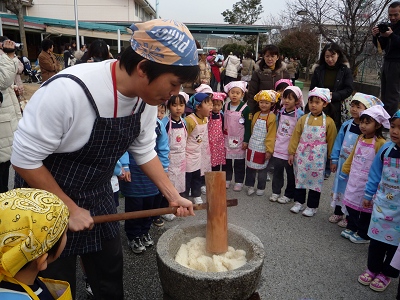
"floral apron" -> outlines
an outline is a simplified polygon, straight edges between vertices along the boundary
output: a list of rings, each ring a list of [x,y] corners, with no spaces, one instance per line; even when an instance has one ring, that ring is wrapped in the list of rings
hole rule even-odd
[[[201,176],[203,176],[205,172],[211,171],[211,159],[209,143],[208,138],[208,127],[207,123],[203,124],[199,124],[193,113],[187,117],[192,118],[196,124],[195,128],[188,137],[186,148],[186,172],[192,172],[196,171],[200,169],[201,173]]]
[[[297,110],[296,108],[294,117],[287,115],[283,115],[284,108],[280,114],[279,118],[279,122],[276,136],[276,140],[275,145],[273,157],[280,158],[278,159],[288,160],[289,156],[288,150],[289,146],[290,139],[293,133],[295,126],[297,122]]]
[[[305,121],[304,128],[296,152],[294,162],[295,178],[296,188],[301,189],[309,189],[321,192],[322,187],[324,180],[324,172],[327,156],[326,129],[326,116],[323,112],[323,126],[311,126],[307,124],[311,113],[309,113]]]
[[[227,159],[245,159],[245,150],[242,150],[243,143],[245,130],[244,125],[245,120],[242,116],[242,112],[247,106],[245,103],[240,110],[236,111],[228,110],[227,108],[229,104],[225,105],[224,118],[224,128],[226,156]]]
[[[375,145],[376,139],[374,136],[373,142],[370,144],[363,141],[359,140],[356,146],[350,171],[348,178],[349,178],[343,199],[343,204],[355,210],[368,213],[372,212],[372,208],[364,208],[362,204],[364,197],[364,193],[366,184],[368,180],[368,176],[371,166],[376,154],[375,151]]]
[[[211,163],[212,167],[226,164],[226,159],[224,143],[224,136],[222,130],[222,120],[221,113],[219,113],[219,119],[212,119],[211,114],[208,124],[208,133],[209,141],[211,156]]]
[[[344,163],[349,156],[356,142],[359,135],[350,131],[351,122],[345,134],[340,152],[338,162],[337,169],[337,173],[339,174],[341,170]],[[343,198],[346,188],[348,177],[346,180],[340,179],[338,175],[335,178],[332,189],[332,199],[331,206],[334,207],[338,205],[343,207],[342,202]]]
[[[181,118],[182,128],[172,128],[172,122],[170,118],[169,125],[169,132],[168,130],[170,153],[169,157],[170,159],[170,164],[168,168],[168,176],[171,181],[179,193],[183,193],[185,190],[185,177],[184,175],[186,171],[186,151],[187,131],[184,123]]]
[[[257,112],[254,117],[258,117],[254,125],[252,133],[249,141],[246,158],[246,166],[253,169],[259,170],[266,169],[268,162],[265,158],[266,151],[265,140],[266,136],[268,132],[267,125],[269,114],[269,112],[266,120],[260,118],[261,113]]]
[[[384,156],[382,175],[382,177],[375,195],[370,225],[369,224],[368,236],[371,238],[391,245],[398,246],[400,242],[400,209],[399,205],[400,201],[400,158],[395,158],[387,157],[395,145],[394,142],[387,150]]]

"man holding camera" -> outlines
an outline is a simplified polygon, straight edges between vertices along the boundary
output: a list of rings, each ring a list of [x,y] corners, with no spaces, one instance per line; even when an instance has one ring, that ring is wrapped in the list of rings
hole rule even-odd
[[[0,56],[0,89],[3,99],[2,103],[0,103],[0,192],[2,193],[8,191],[9,173],[14,131],[17,129],[18,122],[21,118],[21,113],[19,103],[14,90],[12,86],[16,76],[18,67],[16,58],[15,60],[15,44],[13,41],[6,39],[0,36],[0,48],[3,52]]]
[[[400,94],[400,72],[399,74],[400,65],[400,1],[396,1],[391,3],[388,9],[388,14],[390,22],[389,24],[382,23],[372,28],[373,42],[378,49],[380,48],[385,51],[383,67],[381,73],[381,98],[385,105],[386,111],[392,116],[398,109]]]

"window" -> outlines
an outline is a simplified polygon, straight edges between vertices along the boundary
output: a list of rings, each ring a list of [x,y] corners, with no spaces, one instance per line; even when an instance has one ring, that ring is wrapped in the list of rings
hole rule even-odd
[[[8,11],[5,6],[5,3],[4,2],[0,2],[0,12],[4,12],[7,13]]]
[[[139,17],[139,13],[140,7],[138,3],[135,3],[135,16]]]

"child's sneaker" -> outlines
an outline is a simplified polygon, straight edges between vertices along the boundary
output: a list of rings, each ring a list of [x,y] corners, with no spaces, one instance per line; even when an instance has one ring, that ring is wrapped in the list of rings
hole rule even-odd
[[[149,233],[142,235],[141,239],[142,243],[145,247],[149,247],[155,244],[154,243],[154,242],[152,238]]]
[[[229,189],[230,188],[230,184],[231,182],[230,181],[226,181],[226,189]]]
[[[265,192],[265,190],[263,190],[257,189],[256,194],[258,196],[263,196]]]
[[[289,203],[293,201],[294,200],[285,196],[283,196],[279,198],[278,197],[277,201],[282,204],[284,204]]]
[[[206,186],[201,186],[201,192],[204,196],[206,193]]]
[[[156,227],[161,227],[165,224],[164,223],[161,218],[158,218],[153,220],[153,225],[158,226]]]
[[[290,211],[297,214],[298,213],[303,210],[304,210],[304,208],[303,204],[299,203],[300,202],[295,202],[294,206],[290,209]]]
[[[307,207],[303,212],[302,215],[308,217],[312,217],[316,214],[317,210],[316,208],[311,208]]]
[[[241,183],[235,183],[233,190],[239,192],[242,190],[243,186],[243,184]]]
[[[135,237],[131,242],[130,240],[129,245],[133,253],[138,254],[139,254],[145,251],[146,249],[144,245],[143,245],[141,240],[140,237]]]
[[[278,199],[280,195],[278,194],[274,194],[274,193],[270,196],[269,200],[272,202],[276,202]]]
[[[193,200],[194,200],[194,204],[203,204],[203,201],[201,197],[200,196],[198,197],[194,197]]]
[[[337,223],[343,219],[343,215],[338,215],[334,214],[330,216],[328,220],[329,222],[333,223]]]
[[[164,214],[166,215],[162,215],[162,218],[166,220],[167,221],[172,221],[177,217],[173,214]]]
[[[362,244],[369,243],[370,241],[370,240],[365,239],[361,237],[356,233],[355,233],[349,238],[351,242],[358,244]]]
[[[348,223],[347,219],[345,218],[342,219],[342,220],[337,223],[337,224],[339,227],[346,228]]]
[[[255,193],[255,191],[254,187],[248,187],[247,191],[247,195],[250,196]]]
[[[346,229],[342,231],[340,235],[345,238],[348,239],[350,239],[351,235],[352,237],[355,232],[349,229]]]

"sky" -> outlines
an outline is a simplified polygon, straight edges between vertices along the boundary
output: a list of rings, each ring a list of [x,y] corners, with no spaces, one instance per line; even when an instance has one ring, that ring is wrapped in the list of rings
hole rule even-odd
[[[159,3],[158,10],[159,16],[163,18],[174,19],[186,23],[215,23],[220,24],[224,23],[221,13],[227,9],[231,10],[234,4],[240,0],[151,0],[148,2],[156,9],[156,1]],[[262,0],[262,3],[264,12],[261,16],[261,20],[256,23],[262,24],[263,17],[267,18],[271,14],[278,14],[287,7],[284,0]]]

